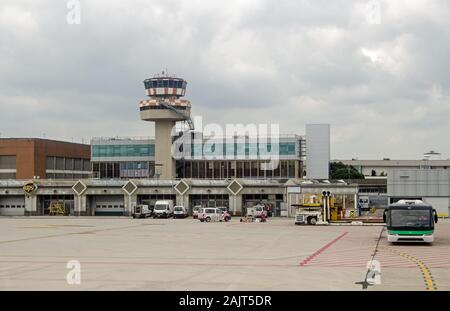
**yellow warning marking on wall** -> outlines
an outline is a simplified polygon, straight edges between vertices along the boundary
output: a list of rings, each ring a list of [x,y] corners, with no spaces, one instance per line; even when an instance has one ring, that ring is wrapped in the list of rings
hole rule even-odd
[[[407,253],[397,250],[386,247],[382,247],[382,248],[387,250],[394,254],[399,255],[415,263],[419,268],[422,274],[425,285],[427,290],[432,291],[437,290],[437,286],[431,273],[431,272],[424,262],[423,262],[419,259]]]

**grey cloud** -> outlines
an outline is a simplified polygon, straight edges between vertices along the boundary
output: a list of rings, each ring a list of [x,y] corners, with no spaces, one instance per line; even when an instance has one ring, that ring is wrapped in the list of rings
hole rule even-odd
[[[280,123],[282,132],[303,133],[306,122],[331,122],[333,135],[332,157],[337,158],[371,158],[390,157],[417,158],[428,149],[436,149],[450,157],[450,145],[442,137],[449,129],[450,83],[448,74],[450,49],[450,13],[448,1],[442,0],[428,2],[416,0],[381,1],[382,17],[380,25],[368,25],[365,16],[366,0],[312,1],[203,1],[199,0],[179,1],[81,1],[82,14],[81,25],[67,25],[66,20],[66,1],[5,0],[0,5],[0,104],[2,112],[0,133],[4,136],[39,136],[45,133],[47,137],[79,140],[83,137],[117,135],[143,136],[152,134],[153,126],[138,119],[138,101],[145,98],[142,81],[165,68],[189,80],[187,98],[193,101],[193,112],[204,117],[205,122],[226,123],[272,122]]]

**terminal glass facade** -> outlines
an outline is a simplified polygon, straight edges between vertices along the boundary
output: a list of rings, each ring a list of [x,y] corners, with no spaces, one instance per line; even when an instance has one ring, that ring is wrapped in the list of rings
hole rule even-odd
[[[215,156],[219,158],[234,158],[239,159],[243,157],[262,156],[267,156],[273,154],[277,154],[281,156],[291,156],[295,157],[300,155],[297,151],[295,142],[274,144],[270,143],[265,144],[253,143],[224,143],[216,142],[214,143],[209,142],[202,144],[191,144],[191,150],[190,155],[192,159],[202,159],[204,156],[207,157]],[[185,158],[189,159],[189,155]]]
[[[115,138],[94,138],[91,144],[93,178],[108,179],[135,178],[150,178],[154,176],[154,164],[155,148],[154,141],[149,139]]]
[[[239,178],[284,179],[302,177],[303,167],[301,157],[301,137],[294,136],[289,138],[285,138],[276,143],[271,142],[253,141],[246,138],[235,138],[231,141],[224,139],[204,140],[188,142],[183,145],[182,159],[176,159],[176,178],[216,179]],[[158,166],[155,167],[155,144],[153,139],[103,139],[92,142],[92,169],[94,178],[153,178],[158,172]],[[271,158],[279,158],[278,165],[270,169],[266,169],[262,166]]]
[[[92,145],[92,158],[99,157],[153,157],[155,154],[155,148],[154,144],[131,144],[127,145]]]
[[[94,162],[92,166],[93,174],[94,178],[108,179],[131,178],[150,178],[154,176],[154,162],[140,161],[131,161],[127,162]]]
[[[271,179],[282,179],[295,178],[301,176],[302,170],[302,162],[298,160],[280,160],[277,167],[272,170],[265,170],[263,166],[264,161],[260,161],[256,160],[252,161],[235,161],[231,160],[217,161],[185,161],[181,160],[177,162],[177,178],[184,178],[216,179],[239,178],[248,178]]]
[[[48,156],[46,159],[46,179],[78,179],[89,178],[91,174],[91,162],[85,159],[75,158],[62,157]]]

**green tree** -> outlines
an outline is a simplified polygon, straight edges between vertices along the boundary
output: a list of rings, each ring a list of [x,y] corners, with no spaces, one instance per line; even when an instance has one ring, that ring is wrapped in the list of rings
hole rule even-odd
[[[350,165],[345,165],[344,163],[340,162],[333,162],[331,163],[330,164],[330,179],[364,179],[364,175],[360,173],[357,169]]]

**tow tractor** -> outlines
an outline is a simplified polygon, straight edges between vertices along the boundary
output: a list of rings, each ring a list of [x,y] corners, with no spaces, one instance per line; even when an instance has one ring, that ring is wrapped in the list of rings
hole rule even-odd
[[[320,203],[305,203],[301,204],[292,204],[293,207],[296,207],[295,224],[297,225],[306,224],[310,225],[314,225],[319,221],[321,220],[322,216],[322,204]]]

